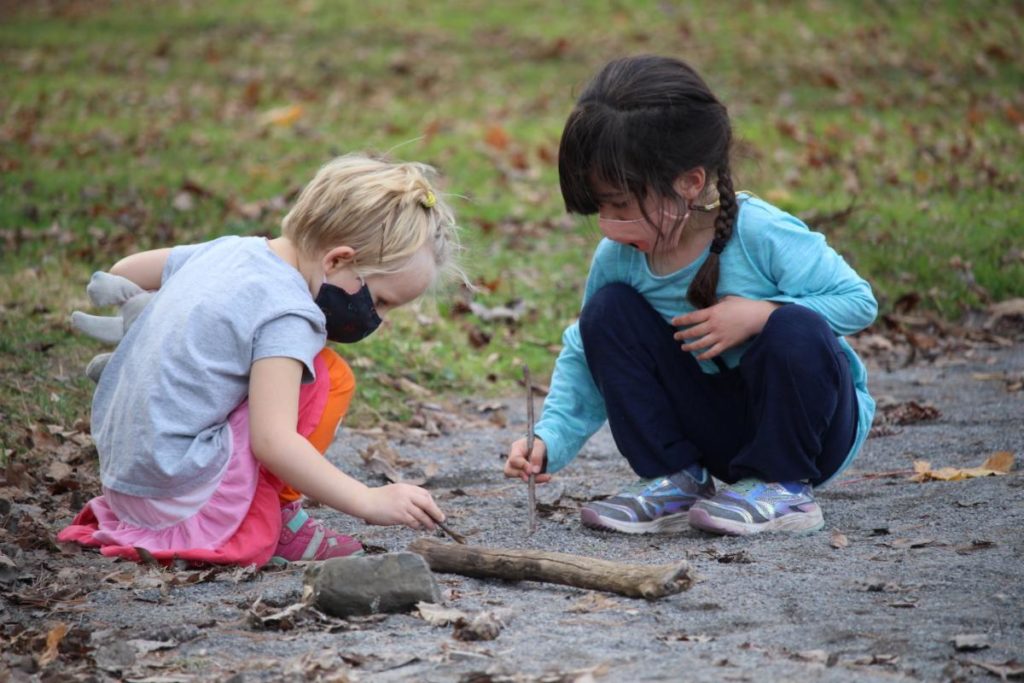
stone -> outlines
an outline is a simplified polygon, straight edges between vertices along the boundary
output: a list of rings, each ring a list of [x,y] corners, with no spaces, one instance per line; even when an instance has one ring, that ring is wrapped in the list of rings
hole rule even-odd
[[[420,555],[409,552],[376,555],[335,558],[312,564],[306,572],[305,583],[312,588],[312,605],[325,613],[342,618],[382,613],[407,612],[413,610],[419,602],[441,603],[441,591],[425,560]]]

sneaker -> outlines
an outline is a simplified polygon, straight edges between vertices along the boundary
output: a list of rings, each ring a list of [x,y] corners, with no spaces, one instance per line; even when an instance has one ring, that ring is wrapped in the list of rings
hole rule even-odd
[[[323,560],[338,557],[362,554],[363,548],[360,542],[353,538],[327,529],[318,521],[312,518],[301,506],[301,501],[296,501],[282,507],[282,529],[278,545],[272,561],[278,563],[285,563],[295,561]]]
[[[722,489],[710,499],[699,501],[691,507],[688,513],[689,524],[695,528],[717,534],[732,535],[747,535],[770,531],[777,531],[793,533],[808,533],[822,529],[824,522],[820,507],[815,503],[810,485],[800,482],[768,483],[755,479],[744,479]]]
[[[687,524],[687,512],[695,502],[712,496],[715,490],[712,478],[705,473],[703,484],[685,471],[672,475],[649,479],[642,479],[615,496],[586,504],[580,512],[583,525],[591,528],[637,534],[665,532],[685,529]]]

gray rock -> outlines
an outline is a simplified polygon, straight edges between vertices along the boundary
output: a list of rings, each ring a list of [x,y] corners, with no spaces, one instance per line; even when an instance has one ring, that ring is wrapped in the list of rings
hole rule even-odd
[[[342,618],[372,614],[409,611],[420,601],[436,603],[441,601],[440,589],[425,561],[420,555],[407,552],[380,555],[336,558],[311,565],[306,574],[305,582],[313,588],[313,604],[323,612]]]

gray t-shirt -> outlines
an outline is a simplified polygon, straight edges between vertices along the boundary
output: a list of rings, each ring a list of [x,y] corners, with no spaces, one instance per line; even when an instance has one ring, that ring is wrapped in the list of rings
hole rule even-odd
[[[252,362],[267,357],[293,357],[304,364],[303,382],[313,380],[314,357],[326,344],[325,319],[299,272],[276,255],[265,239],[254,237],[224,237],[209,242],[172,248],[163,272],[161,287],[120,343],[103,372],[92,402],[92,429],[100,458],[102,485],[125,494],[150,497],[177,497],[219,478],[227,463],[232,444],[226,418],[247,396]]]

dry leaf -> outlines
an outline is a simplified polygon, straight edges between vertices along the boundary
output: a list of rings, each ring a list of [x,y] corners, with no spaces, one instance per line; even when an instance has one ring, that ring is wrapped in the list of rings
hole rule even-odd
[[[957,651],[977,651],[991,647],[987,641],[987,636],[984,634],[960,634],[953,637],[954,646]]]
[[[803,661],[824,664],[828,662],[828,653],[824,650],[816,649],[814,650],[808,650],[794,653],[793,658]]]
[[[491,147],[496,150],[501,151],[507,148],[511,138],[501,125],[497,124],[491,124],[486,129],[484,137],[485,142]]]
[[[455,622],[453,636],[456,640],[465,641],[487,641],[496,639],[501,631],[503,624],[497,616],[489,612],[484,612],[473,616],[460,618]]]
[[[946,545],[943,543],[939,542],[932,538],[923,537],[925,538],[898,538],[882,544],[895,549],[909,549],[922,548],[937,545]]]
[[[998,451],[989,456],[982,465],[982,468],[990,469],[1002,474],[1008,474],[1012,467],[1014,462],[1014,455],[1008,451]]]
[[[396,381],[397,388],[404,393],[420,398],[431,396],[431,391],[428,389],[404,377],[399,377]]]
[[[46,642],[46,648],[39,658],[38,663],[41,668],[45,667],[59,657],[59,647],[60,643],[66,634],[68,629],[67,624],[61,622],[54,627],[48,632]]]
[[[367,469],[372,472],[383,476],[391,482],[396,483],[402,480],[400,473],[390,464],[378,455],[374,453],[365,463]]]
[[[713,642],[714,637],[706,634],[696,634],[678,633],[663,637],[662,640],[701,643]]]
[[[840,549],[845,548],[849,546],[849,540],[845,535],[837,530],[833,530],[831,534],[830,544],[833,548]]]
[[[417,609],[421,618],[428,623],[434,626],[445,626],[449,624],[453,624],[459,620],[468,618],[468,615],[464,611],[435,604],[421,601],[417,603]]]
[[[914,461],[914,475],[910,477],[910,481],[923,482],[935,480],[944,481],[956,481],[974,478],[1007,474],[1013,466],[1014,455],[1006,451],[999,451],[988,457],[980,467],[966,468],[944,467],[933,470],[929,461],[921,460]]]
[[[963,555],[969,554],[981,550],[988,549],[998,546],[995,542],[988,540],[973,540],[970,544],[956,548],[956,553]]]
[[[968,659],[965,662],[972,665],[977,666],[1001,677],[1004,681],[1009,677],[1019,677],[1024,676],[1024,665],[1014,658],[1003,663],[991,663]]]
[[[261,123],[265,125],[269,124],[283,127],[292,125],[298,121],[304,115],[304,108],[300,105],[296,104],[272,109],[264,113],[260,118]]]

